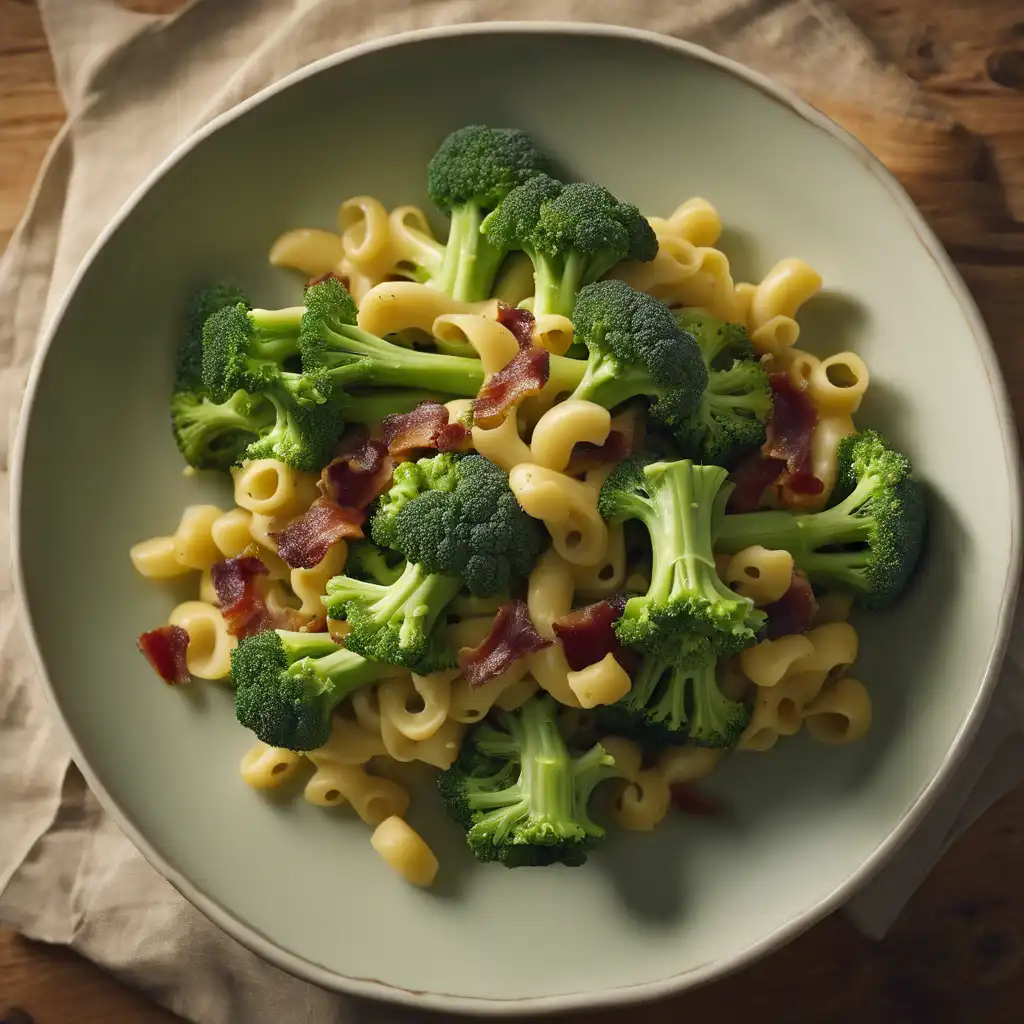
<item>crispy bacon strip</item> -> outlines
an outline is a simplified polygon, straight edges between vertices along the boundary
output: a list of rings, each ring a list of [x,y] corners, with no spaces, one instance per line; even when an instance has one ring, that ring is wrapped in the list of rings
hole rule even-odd
[[[166,625],[141,634],[137,642],[140,650],[160,677],[169,685],[181,685],[189,682],[191,678],[188,668],[186,655],[189,642],[189,635],[185,629],[176,625]]]
[[[802,573],[794,572],[788,589],[779,600],[763,607],[767,617],[765,638],[771,639],[790,634],[806,632],[817,610],[817,603],[810,583]]]
[[[675,783],[670,785],[672,805],[684,813],[697,816],[718,817],[723,813],[723,807],[719,803],[708,798],[690,783]]]
[[[766,428],[766,440],[760,452],[750,456],[736,467],[730,476],[735,487],[728,501],[728,511],[740,513],[756,511],[767,488],[776,484],[784,485],[795,494],[816,495],[821,493],[824,484],[811,473],[811,441],[817,422],[817,413],[806,392],[795,384],[787,373],[779,372],[771,375],[770,380],[773,393],[773,412]]]
[[[363,536],[362,525],[366,517],[365,511],[340,505],[329,499],[321,497],[316,499],[305,513],[289,521],[283,530],[271,534],[278,546],[278,554],[292,568],[312,568],[322,561],[331,545],[342,539],[357,539]]]
[[[512,360],[487,380],[480,390],[474,403],[474,423],[486,429],[492,428],[501,424],[510,409],[523,399],[540,392],[548,381],[550,370],[550,352],[532,344],[534,317],[529,311],[500,306],[498,320],[515,336],[520,350]]]
[[[449,416],[447,408],[439,403],[426,401],[421,403],[408,413],[388,415],[382,422],[382,439],[390,453],[395,454],[418,448],[435,448],[439,433],[448,424]]]
[[[391,486],[395,461],[388,455],[387,447],[380,441],[367,439],[351,452],[337,456],[322,471],[319,485],[322,496],[345,508],[360,510],[365,508]]]
[[[211,579],[218,598],[221,612],[227,624],[229,633],[239,638],[249,636],[269,627],[271,617],[262,595],[256,585],[257,578],[268,574],[267,568],[258,557],[244,554],[238,557],[224,560],[211,567]]]
[[[508,330],[515,338],[521,351],[532,346],[535,323],[535,319],[531,311],[524,309],[512,307],[503,303],[499,303],[497,321]]]
[[[610,652],[628,670],[628,653],[621,645],[614,631],[614,624],[622,615],[626,600],[625,595],[616,595],[612,598],[574,610],[554,621],[553,628],[564,649],[566,660],[573,671],[578,671],[600,661]]]
[[[807,396],[805,388],[798,387],[787,373],[773,373],[770,378],[773,395],[773,411],[766,430],[766,440],[761,452],[768,458],[783,460],[786,472],[783,482],[795,493],[811,495],[822,493],[823,485],[811,472],[811,442],[818,418],[815,407]]]
[[[553,642],[540,636],[534,627],[525,601],[518,599],[507,602],[500,607],[488,636],[475,648],[462,648],[459,653],[459,664],[464,677],[472,688],[478,687],[505,671],[518,659],[549,646]]]
[[[436,441],[437,450],[441,452],[465,451],[472,447],[472,434],[462,423],[456,422],[447,424],[439,431]]]

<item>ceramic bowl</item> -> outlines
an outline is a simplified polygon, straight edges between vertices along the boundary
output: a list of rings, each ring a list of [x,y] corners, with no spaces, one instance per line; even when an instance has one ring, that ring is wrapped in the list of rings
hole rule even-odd
[[[919,822],[974,733],[999,666],[1015,594],[1019,557],[1017,455],[1006,395],[982,321],[946,255],[900,187],[860,145],[820,114],[756,74],[698,48],[650,34],[604,26],[504,24],[421,32],[350,49],[307,67],[212,123],[170,157],[126,205],[85,260],[48,333],[32,376],[17,453],[14,510],[18,573],[43,682],[92,789],[154,866],[217,924],[277,966],[329,988],[444,1010],[531,1014],[666,996],[740,967],[796,935],[845,900],[880,867]],[[617,835],[581,869],[516,870],[474,863],[435,798],[416,802],[412,819],[438,853],[444,868],[434,892],[404,886],[370,847],[367,828],[352,816],[249,791],[236,768],[251,739],[235,722],[229,688],[199,684],[187,695],[161,685],[135,648],[136,635],[164,620],[176,598],[166,587],[136,577],[127,554],[131,542],[172,530],[185,503],[230,500],[222,481],[186,479],[168,427],[167,402],[184,298],[199,281],[236,278],[265,305],[294,303],[298,282],[267,264],[268,246],[290,226],[334,226],[339,201],[357,192],[427,206],[424,164],[447,131],[473,122],[520,126],[561,159],[566,174],[601,182],[648,213],[665,215],[687,196],[703,195],[719,207],[737,280],[756,280],[780,257],[802,256],[823,274],[827,290],[802,313],[803,345],[831,352],[851,347],[869,361],[874,383],[859,415],[910,454],[932,493],[930,546],[919,581],[892,613],[864,620],[858,673],[873,693],[876,723],[865,742],[832,750],[795,737],[769,753],[732,757],[712,786],[732,810],[721,824],[678,817],[652,835]],[[430,81],[419,104],[408,83]]]

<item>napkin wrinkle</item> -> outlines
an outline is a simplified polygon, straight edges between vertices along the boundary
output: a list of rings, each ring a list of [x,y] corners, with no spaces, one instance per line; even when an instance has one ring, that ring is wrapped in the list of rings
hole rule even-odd
[[[51,147],[25,216],[0,262],[0,403],[8,436],[0,438],[0,453],[6,453],[31,354],[82,257],[130,194],[190,133],[290,72],[354,43],[412,29],[489,20],[590,21],[636,26],[691,40],[771,75],[819,105],[849,105],[919,121],[948,121],[948,115],[877,52],[829,0],[646,0],[377,0],[195,0],[172,16],[129,13],[110,0],[39,0],[69,120]],[[0,918],[32,938],[69,945],[185,1018],[201,1024],[274,1024],[299,1017],[307,1024],[374,1024],[442,1019],[327,993],[265,963],[215,927],[153,870],[104,811],[70,758],[42,699],[20,625],[15,625],[13,585],[0,561]],[[941,854],[989,803],[1024,775],[1020,731],[1024,716],[1023,671],[1013,663],[973,746],[944,795],[905,848],[846,910],[864,933],[880,937]],[[0,465],[0,501],[10,492],[7,462]],[[1024,660],[1024,630],[1017,627],[1012,656]],[[0,506],[0,528],[10,545],[8,505]]]
[[[141,33],[165,19],[158,16],[131,11],[112,0],[52,0],[40,6],[40,14],[50,47],[57,86],[69,115],[77,113],[89,94],[97,87],[104,68],[113,54],[129,44]]]

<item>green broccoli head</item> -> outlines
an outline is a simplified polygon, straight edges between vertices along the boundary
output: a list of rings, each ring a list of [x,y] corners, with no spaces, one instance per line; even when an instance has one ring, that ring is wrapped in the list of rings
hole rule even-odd
[[[279,310],[247,310],[242,304],[222,308],[206,320],[203,330],[202,385],[213,399],[224,400],[239,389],[258,394],[275,384],[290,392],[295,400],[308,404],[318,404],[324,401],[312,378],[289,369],[287,364],[299,356],[299,333],[303,307]]]
[[[247,297],[238,287],[230,283],[218,283],[196,290],[189,299],[186,310],[185,335],[177,353],[174,391],[197,391],[202,385],[203,329],[206,319],[227,306],[250,306]]]
[[[239,390],[222,403],[214,402],[201,391],[184,391],[175,392],[171,401],[172,430],[179,449],[188,464],[199,469],[227,470],[242,459],[247,448],[273,427],[275,420],[274,407],[261,397]]]
[[[497,129],[484,126],[468,126],[452,133],[444,140],[428,166],[428,193],[433,203],[452,217],[448,238],[441,254],[430,246],[424,247],[419,260],[412,268],[415,277],[461,301],[479,301],[490,296],[497,272],[508,249],[487,238],[481,230],[482,219],[515,188],[550,169],[549,162],[525,133],[514,129]]]
[[[662,302],[618,280],[605,280],[586,285],[579,293],[572,313],[576,340],[585,344],[589,354],[587,361],[555,357],[550,362],[550,375],[556,389],[571,391],[571,398],[592,401],[609,409],[638,396],[652,402],[652,416],[659,421],[684,417],[698,406],[709,377],[693,337],[679,329],[670,310]]]
[[[697,406],[690,414],[675,418],[673,432],[683,453],[694,460],[729,467],[765,441],[767,423],[773,410],[773,397],[769,378],[760,363],[743,324],[726,323],[700,311],[689,309],[676,314],[677,323],[695,338],[708,372],[708,381]]]
[[[408,560],[423,567],[427,572],[462,577],[468,590],[478,596],[487,596],[508,589],[513,578],[529,574],[545,543],[543,527],[522,510],[508,484],[507,474],[481,455],[456,456],[448,453],[397,467],[393,488],[380,499],[372,524],[372,537],[377,543],[401,552]]]
[[[692,461],[648,462],[635,457],[623,461],[607,479],[599,495],[599,512],[612,525],[638,519],[646,527],[652,546],[651,582],[647,594],[630,597],[614,629],[621,642],[658,658],[689,666],[699,659],[702,638],[708,638],[713,652],[720,655],[736,652],[755,642],[764,625],[764,614],[722,582],[715,567],[712,537],[726,471],[718,467],[696,465]]]
[[[843,438],[837,449],[838,471],[831,507],[822,512],[795,514],[781,510],[723,516],[717,530],[716,549],[729,554],[755,543],[771,548],[788,550],[813,584],[852,592],[863,607],[885,609],[906,589],[919,561],[926,537],[927,511],[923,491],[913,476],[909,459],[891,447],[877,431],[870,430]]]
[[[342,700],[360,687],[382,678],[389,670],[337,645],[326,633],[308,633],[268,630],[242,640],[231,654],[232,679],[236,687],[236,712],[239,722],[270,746],[300,751],[308,751],[324,745],[329,738],[331,714]]]
[[[701,746],[721,748],[733,746],[749,722],[751,710],[743,702],[732,700],[722,693],[717,680],[717,658],[709,641],[701,639],[701,655],[685,667],[657,657],[646,657],[635,676],[630,692],[617,703],[596,708],[598,720],[611,732],[633,738],[646,747],[661,747],[691,742]]]
[[[336,408],[330,403],[309,406],[298,404],[285,388],[269,386],[261,394],[273,411],[273,425],[249,445],[242,455],[242,460],[277,459],[298,470],[308,472],[318,472],[329,461],[330,453],[340,434],[343,423]]]
[[[494,246],[506,251],[522,251],[532,254],[536,249],[536,236],[543,205],[559,196],[565,187],[563,183],[545,174],[539,174],[512,190],[484,220],[480,228]]]
[[[745,361],[758,360],[758,355],[751,342],[746,327],[740,323],[723,321],[698,309],[685,308],[675,312],[676,321],[680,328],[694,337],[701,351],[702,356],[709,371],[729,369],[737,360]]]
[[[533,305],[534,315],[559,314],[571,318],[577,294],[583,286],[595,281],[623,260],[648,261],[654,258],[659,247],[653,229],[635,206],[618,201],[606,188],[588,183],[563,184],[545,176],[531,181],[510,192],[498,208],[488,216],[481,227],[491,243],[507,250],[522,250],[533,261],[535,290]]]
[[[447,212],[471,204],[483,209],[493,209],[512,189],[533,177],[550,171],[550,162],[526,133],[516,129],[492,128],[480,124],[459,128],[445,138],[428,165],[427,189],[430,199],[438,208]]]
[[[657,239],[653,230],[636,206],[619,201],[612,193],[602,186],[590,183],[572,183],[565,186],[558,196],[542,205],[536,232],[536,248],[549,258],[564,258],[569,255],[584,257],[587,265],[581,279],[582,283],[592,282],[623,260],[646,262],[654,259],[658,250]]]
[[[613,759],[599,743],[584,753],[569,750],[559,730],[556,705],[547,695],[529,699],[518,711],[500,714],[472,729],[463,742],[458,762],[439,776],[439,788],[449,814],[466,830],[468,846],[480,861],[498,861],[509,867],[536,866],[559,863],[575,866],[585,862],[588,852],[604,838],[604,829],[590,818],[589,801],[599,782],[624,775]]]

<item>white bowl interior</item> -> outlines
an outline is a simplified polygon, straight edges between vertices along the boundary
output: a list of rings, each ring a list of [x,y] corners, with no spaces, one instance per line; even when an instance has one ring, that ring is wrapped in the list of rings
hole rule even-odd
[[[946,761],[977,700],[997,638],[1013,547],[1012,455],[983,340],[901,198],[860,152],[771,95],[696,56],[638,39],[516,31],[407,42],[324,68],[253,107],[195,145],[152,185],[85,270],[56,327],[29,416],[20,502],[21,558],[28,605],[52,689],[92,777],[151,855],[221,923],[277,961],[320,981],[386,995],[426,993],[426,1003],[462,1008],[570,995],[574,1005],[647,983],[660,992],[733,966],[779,931],[804,923],[887,842]],[[338,202],[353,193],[372,192],[388,204],[425,201],[423,167],[441,137],[456,126],[477,121],[521,126],[560,158],[565,174],[598,180],[648,213],[664,215],[688,196],[703,195],[717,206],[729,228],[723,242],[739,280],[755,280],[780,257],[801,256],[823,273],[827,291],[805,309],[802,345],[827,352],[853,348],[869,361],[874,382],[858,421],[878,426],[911,455],[935,497],[926,569],[904,602],[888,615],[863,619],[862,657],[856,669],[875,701],[875,726],[862,745],[828,750],[797,737],[767,755],[737,755],[710,785],[735,811],[722,823],[678,819],[651,836],[617,836],[582,869],[514,870],[475,865],[433,797],[418,801],[412,819],[442,857],[441,883],[433,893],[404,887],[370,848],[367,829],[351,815],[248,791],[236,767],[251,738],[234,721],[230,690],[212,683],[174,692],[159,683],[134,647],[137,634],[164,621],[176,598],[171,589],[136,577],[126,551],[139,538],[172,531],[182,506],[208,498],[229,505],[224,482],[186,479],[168,428],[167,398],[184,297],[195,284],[221,276],[240,280],[264,306],[298,301],[300,282],[266,265],[266,251],[278,233],[292,226],[334,227]]]

